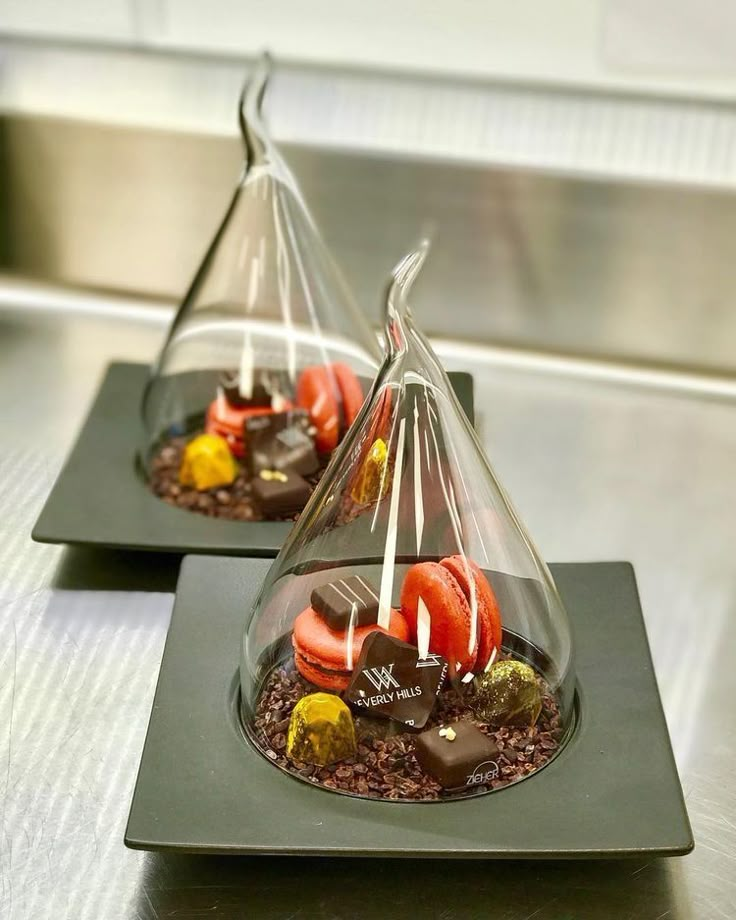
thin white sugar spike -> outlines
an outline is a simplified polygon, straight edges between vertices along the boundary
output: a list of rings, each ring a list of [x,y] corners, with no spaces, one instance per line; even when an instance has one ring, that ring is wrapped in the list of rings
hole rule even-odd
[[[417,644],[420,660],[426,659],[429,653],[429,647],[431,631],[431,616],[423,599],[420,595],[418,599],[417,618]]]
[[[413,442],[414,450],[414,499],[415,521],[417,554],[420,554],[423,531],[424,521],[423,493],[422,485],[421,455],[418,422],[419,414],[415,398],[413,414],[414,418]]]
[[[496,658],[498,650],[497,647],[494,647],[491,654],[487,665],[485,669],[486,672],[490,670]]]
[[[258,255],[251,258],[247,299],[247,312],[250,313],[253,309],[256,303],[260,276],[261,276]]]
[[[348,671],[353,671],[353,641],[355,624],[357,620],[357,604],[353,602],[351,610],[346,639],[346,666]]]
[[[254,381],[253,377],[254,373],[254,353],[251,341],[251,336],[250,332],[247,328],[244,334],[244,338],[240,361],[240,368],[239,383],[238,387],[240,395],[247,399],[252,398]]]
[[[398,518],[405,435],[405,418],[401,417],[399,429],[388,522],[380,589],[377,625],[387,631],[390,625],[391,603],[393,588],[397,535]]]

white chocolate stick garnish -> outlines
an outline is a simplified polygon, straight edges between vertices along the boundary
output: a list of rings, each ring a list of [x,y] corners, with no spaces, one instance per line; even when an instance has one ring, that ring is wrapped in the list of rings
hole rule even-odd
[[[261,275],[258,256],[253,256],[251,259],[247,298],[247,312],[250,313],[256,304],[259,282]]]
[[[355,624],[358,617],[357,604],[353,602],[348,626],[346,640],[346,666],[348,671],[353,671],[353,641]]]
[[[463,546],[460,546],[460,553],[466,578],[470,591],[470,598],[471,624],[468,646],[468,653],[471,654],[476,646],[478,635],[478,604],[476,584],[473,572],[471,568]],[[456,501],[452,482],[450,480],[449,485],[450,497],[454,513],[459,523],[460,521],[459,512]]]
[[[497,656],[498,648],[494,646],[487,665],[485,669],[486,672],[490,670]]]
[[[247,327],[244,333],[244,339],[240,359],[240,365],[239,382],[238,387],[240,395],[246,399],[250,399],[253,393],[254,353],[251,341],[251,335],[250,331]]]
[[[433,442],[437,461],[438,476],[459,552],[463,559],[463,562],[470,587],[471,601],[471,626],[468,650],[471,655],[476,643],[477,631],[477,599],[475,589],[475,582],[467,562],[467,557],[464,550],[459,513],[455,500],[452,481],[449,481],[449,493],[443,477],[438,444],[434,428],[430,421],[429,427]],[[428,412],[428,420],[432,416],[426,385],[424,385],[424,396]]]
[[[423,531],[424,519],[422,480],[421,457],[418,422],[419,414],[415,398],[413,415],[414,417],[413,444],[414,446],[414,497],[416,538],[417,554],[420,554]]]
[[[390,624],[391,604],[394,576],[397,536],[398,517],[405,435],[405,418],[402,417],[399,424],[398,440],[395,458],[395,466],[391,491],[389,514],[379,597],[379,604],[377,625],[387,631]]]
[[[287,350],[287,370],[290,383],[295,387],[296,381],[296,348],[291,311],[291,281],[290,262],[279,216],[278,195],[274,194],[273,199],[274,228],[276,239],[276,268],[278,283],[279,298],[286,335],[285,335]]]
[[[426,427],[423,432],[425,445],[426,459],[427,469],[428,473],[431,473],[431,462]]]
[[[226,410],[226,405],[224,393],[222,387],[218,386],[216,400],[217,398],[217,410],[220,417],[224,417]]]
[[[426,659],[429,653],[429,647],[431,631],[431,616],[422,597],[420,595],[418,599],[417,618],[417,644],[420,660]]]
[[[437,462],[438,477],[443,494],[458,549],[462,551],[463,542],[460,527],[460,522],[453,505],[448,494],[444,479],[441,473],[442,468],[438,444],[434,428],[430,421],[429,426]],[[430,409],[426,385],[425,383],[424,388],[424,395],[428,413],[428,420],[430,416]]]

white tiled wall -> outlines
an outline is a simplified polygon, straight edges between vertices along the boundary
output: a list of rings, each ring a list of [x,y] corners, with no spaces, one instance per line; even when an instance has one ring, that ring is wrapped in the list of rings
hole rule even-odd
[[[269,96],[269,119],[278,139],[388,153],[437,156],[577,172],[736,187],[736,0],[468,0],[104,0],[0,0],[0,108],[189,131],[235,133],[235,101],[252,56],[266,45],[274,52],[279,66]],[[18,41],[16,36],[46,36],[45,41]]]
[[[267,116],[274,136],[279,140],[387,154],[438,157],[596,175],[736,187],[736,107],[717,102],[664,100],[643,96],[625,96],[510,84],[428,80],[417,77],[281,65],[279,61],[267,98]],[[109,50],[36,46],[0,41],[0,109],[156,128],[231,135],[237,132],[236,106],[239,90],[251,64],[240,61]]]
[[[116,42],[131,41],[135,38],[135,14],[138,0],[39,0],[3,0],[0,4],[0,27],[4,32],[32,35],[74,39],[105,40]]]
[[[733,99],[736,94],[736,2],[729,0],[499,0],[220,0],[1,0],[0,5],[0,32],[203,51],[216,54],[251,55],[266,45],[282,58],[296,62],[429,72],[437,74],[538,81],[600,89],[620,89]]]

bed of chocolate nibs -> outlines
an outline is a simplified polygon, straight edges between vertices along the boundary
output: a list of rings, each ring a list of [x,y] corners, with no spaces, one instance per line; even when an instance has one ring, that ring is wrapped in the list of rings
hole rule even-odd
[[[188,441],[203,431],[196,431],[186,437],[173,438],[158,449],[151,462],[149,483],[154,494],[170,505],[207,516],[234,521],[297,521],[299,513],[286,516],[264,518],[251,496],[251,477],[241,464],[242,472],[231,485],[218,487],[201,492],[192,487],[184,486],[179,483],[179,473],[184,449]],[[318,472],[304,478],[314,490],[326,468],[329,458],[325,458]]]
[[[538,676],[544,705],[536,725],[529,729],[512,726],[493,729],[476,719],[458,691],[450,689],[443,690],[425,729],[468,718],[496,743],[501,752],[499,777],[488,786],[474,787],[466,792],[447,792],[431,777],[422,772],[413,755],[413,733],[397,731],[397,725],[387,720],[354,718],[358,747],[357,756],[326,767],[292,762],[285,754],[287,733],[291,711],[300,697],[320,690],[301,678],[292,661],[271,671],[258,700],[253,729],[263,751],[276,765],[301,778],[335,791],[388,800],[426,801],[459,798],[504,787],[525,778],[545,765],[557,752],[562,736],[559,711],[543,680]]]

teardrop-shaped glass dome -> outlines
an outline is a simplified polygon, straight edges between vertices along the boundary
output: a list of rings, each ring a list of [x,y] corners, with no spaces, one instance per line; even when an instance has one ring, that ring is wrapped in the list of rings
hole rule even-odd
[[[435,354],[415,325],[406,298],[428,250],[425,243],[398,264],[387,294],[384,360],[367,401],[270,570],[244,630],[240,670],[242,722],[250,740],[272,763],[300,779],[341,793],[400,801],[442,801],[497,790],[533,774],[562,749],[574,722],[574,669],[568,620],[554,582],[494,474]]]
[[[377,338],[352,297],[311,216],[295,180],[263,126],[261,108],[270,69],[270,59],[265,55],[240,97],[239,116],[246,157],[243,175],[222,223],[175,318],[162,351],[151,372],[142,407],[145,437],[140,456],[152,490],[170,504],[214,516],[239,520],[288,520],[298,516],[334,451],[358,413],[381,361]]]

